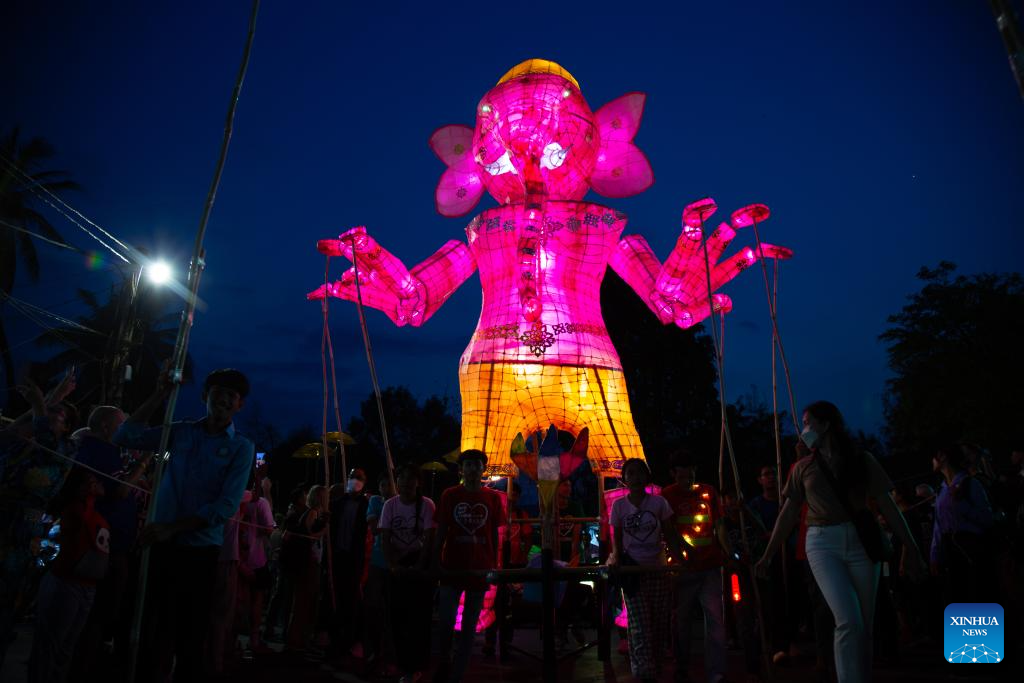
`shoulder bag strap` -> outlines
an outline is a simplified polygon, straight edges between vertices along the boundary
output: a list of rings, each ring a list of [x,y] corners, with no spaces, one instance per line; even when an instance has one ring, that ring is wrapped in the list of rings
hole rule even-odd
[[[820,454],[816,454],[813,460],[818,464],[836,496],[838,497],[840,502],[852,522],[855,517],[855,512],[848,496],[843,493],[831,469],[825,460]]]

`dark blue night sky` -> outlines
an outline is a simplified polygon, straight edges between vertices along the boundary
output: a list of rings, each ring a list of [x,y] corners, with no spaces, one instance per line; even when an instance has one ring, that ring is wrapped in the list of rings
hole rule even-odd
[[[320,309],[303,295],[323,281],[323,263],[314,242],[361,223],[410,267],[462,232],[467,219],[445,219],[434,213],[433,192],[443,168],[426,143],[433,130],[447,123],[472,123],[476,102],[508,68],[531,56],[558,61],[576,77],[593,109],[629,90],[649,94],[637,142],[651,160],[657,182],[648,192],[625,200],[598,200],[630,214],[628,232],[641,232],[663,260],[676,240],[683,205],[708,194],[718,201],[722,218],[748,202],[766,202],[774,211],[761,236],[797,251],[781,272],[780,327],[794,374],[797,404],[824,397],[838,402],[853,426],[876,431],[881,425],[886,356],[877,336],[916,286],[916,270],[947,258],[966,272],[1019,270],[1024,210],[1024,110],[987,2],[921,1],[908,2],[808,3],[803,2],[657,3],[419,3],[264,2],[227,166],[207,235],[208,267],[200,291],[209,308],[196,319],[191,348],[199,374],[229,364],[251,374],[255,402],[282,428],[321,421]],[[71,170],[85,191],[66,195],[69,202],[122,239],[165,255],[185,267],[218,151],[225,111],[245,39],[249,2],[8,2],[0,12],[5,85],[0,127],[20,124],[25,135],[43,135],[59,149],[55,165]],[[383,385],[407,384],[416,394],[457,394],[456,364],[480,313],[479,279],[474,275],[424,328],[396,328],[379,312],[368,316]],[[726,370],[730,397],[770,387],[770,327],[760,271],[755,269],[724,288],[736,305],[728,319]],[[14,295],[73,317],[75,287],[104,291],[115,273],[87,269],[79,257],[42,245],[44,281],[33,286],[20,276]],[[336,300],[331,313],[345,420],[371,390],[354,306]],[[17,360],[38,352],[29,341],[41,330],[4,310]],[[99,246],[56,214],[51,220],[68,239],[85,249]],[[194,389],[178,405],[182,417],[201,411]],[[742,232],[736,244],[751,244],[753,236]]]

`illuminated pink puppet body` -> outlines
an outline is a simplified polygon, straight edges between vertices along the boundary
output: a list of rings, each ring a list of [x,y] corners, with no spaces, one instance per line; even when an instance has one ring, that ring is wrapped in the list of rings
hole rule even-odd
[[[479,270],[484,298],[478,326],[461,359],[459,373],[462,402],[462,449],[478,448],[489,454],[488,474],[513,474],[509,450],[517,433],[526,434],[552,425],[575,434],[589,427],[589,456],[594,469],[609,475],[617,473],[624,458],[644,456],[630,411],[621,364],[602,319],[599,292],[608,265],[636,291],[663,323],[688,328],[710,315],[702,231],[703,221],[715,209],[711,199],[695,203],[684,212],[682,235],[663,265],[640,235],[622,236],[627,217],[619,211],[582,200],[588,189],[613,199],[644,192],[654,182],[650,163],[634,143],[646,96],[631,92],[592,112],[571,75],[555,63],[532,59],[510,70],[479,103],[475,128],[457,124],[439,128],[429,144],[447,167],[436,189],[436,208],[444,216],[461,216],[472,210],[486,189],[500,204],[469,221],[466,242],[452,240],[411,271],[360,227],[317,244],[322,253],[345,256],[357,264],[337,281],[308,294],[311,299],[329,296],[356,301],[356,266],[363,303],[383,311],[398,325],[422,325],[475,270]],[[706,239],[712,291],[755,262],[759,254],[749,247],[718,263],[738,227],[767,218],[767,207],[755,205],[733,215],[732,225],[723,223]],[[789,250],[763,244],[765,257],[788,258]],[[731,310],[731,302],[724,294],[713,295],[715,310]]]

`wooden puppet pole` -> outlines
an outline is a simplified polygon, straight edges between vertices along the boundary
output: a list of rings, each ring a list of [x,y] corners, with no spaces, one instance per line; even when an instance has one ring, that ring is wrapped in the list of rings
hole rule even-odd
[[[172,359],[171,376],[173,380],[173,387],[167,402],[159,445],[156,455],[156,466],[146,521],[149,525],[154,522],[170,437],[173,418],[187,354],[187,349],[197,301],[199,284],[205,265],[204,237],[224,167],[233,130],[234,117],[248,65],[253,43],[260,1],[253,0],[249,21],[248,32],[241,63],[230,101],[218,160],[204,206],[196,237],[189,272],[188,294],[180,322]],[[134,615],[130,635],[130,652],[128,666],[128,681],[135,681],[136,677],[143,618],[145,608],[151,552],[151,547],[147,546],[142,550],[139,573],[139,581]]]

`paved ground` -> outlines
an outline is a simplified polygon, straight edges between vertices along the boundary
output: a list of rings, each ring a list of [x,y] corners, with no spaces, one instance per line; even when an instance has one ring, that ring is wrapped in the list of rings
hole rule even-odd
[[[902,651],[900,664],[876,664],[871,680],[881,683],[905,683],[913,681],[975,680],[980,681],[1024,681],[1024,667],[1011,661],[990,666],[948,665],[933,645],[919,643]],[[356,683],[375,683],[394,682],[395,678],[369,677],[358,674],[358,661],[333,661],[315,662],[282,653],[264,655],[251,663],[236,663],[229,675],[221,679],[224,683],[323,683],[337,681]],[[596,683],[631,683],[636,680],[630,675],[627,658],[615,651],[615,636],[610,662],[598,661],[596,648],[589,649],[579,656],[564,659],[559,667],[557,680],[561,682]],[[469,683],[542,683],[541,663],[526,655],[518,655],[504,664],[480,655],[478,647],[465,681]],[[22,627],[0,674],[1,683],[21,683],[26,680],[24,664],[30,647],[30,630]],[[816,683],[812,657],[799,657],[788,666],[777,668],[773,680],[782,683]],[[540,654],[541,648],[536,630],[517,631],[515,642],[526,651]],[[730,672],[734,680],[742,681],[743,662],[740,651],[729,651]],[[700,642],[694,642],[693,666],[690,673],[692,681],[702,681]],[[659,682],[672,682],[673,661],[666,655],[665,672]],[[804,651],[811,652],[812,643],[802,643]]]

